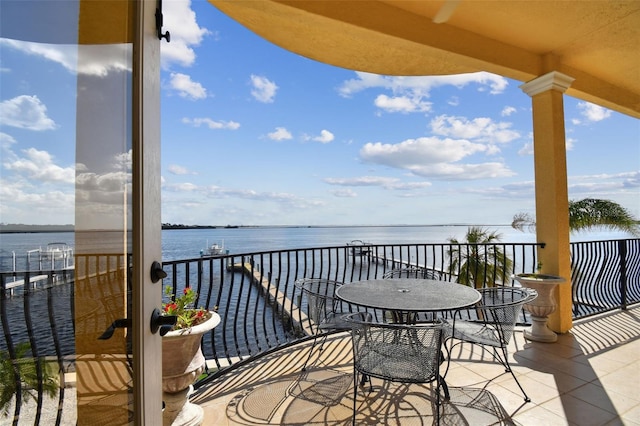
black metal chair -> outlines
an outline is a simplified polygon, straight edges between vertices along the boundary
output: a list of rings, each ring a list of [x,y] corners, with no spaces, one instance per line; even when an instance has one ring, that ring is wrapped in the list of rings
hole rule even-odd
[[[524,396],[525,402],[531,402],[514,373],[509,363],[508,356],[508,346],[512,338],[516,324],[520,316],[523,305],[532,301],[537,297],[537,291],[529,289],[506,287],[494,287],[477,290],[482,294],[482,299],[473,307],[457,312],[453,319],[445,321],[446,326],[445,335],[447,340],[456,339],[457,342],[451,344],[447,351],[451,354],[454,347],[465,342],[480,345],[482,349],[492,353],[494,359],[505,367],[505,374],[510,372]]]
[[[443,339],[443,323],[422,324],[418,325],[401,324],[376,323],[363,319],[362,314],[353,314],[346,319],[354,324],[351,328],[353,346],[354,366],[353,424],[355,424],[357,407],[356,401],[359,382],[358,375],[362,375],[361,385],[373,377],[388,381],[407,383],[436,383],[435,414],[437,423],[439,423],[441,402],[440,387],[444,390],[445,398],[449,399],[448,387],[439,372],[440,366],[445,359],[442,351]]]
[[[312,345],[306,360],[302,368],[304,372],[316,346],[319,337],[322,336],[322,341],[319,346],[321,350],[328,333],[332,331],[346,331],[350,329],[352,323],[347,322],[344,317],[352,312],[342,311],[342,303],[336,296],[334,291],[344,283],[327,279],[307,278],[303,278],[295,281],[294,285],[301,290],[302,293],[306,298],[311,329],[314,336]]]
[[[421,267],[403,267],[389,270],[384,273],[382,277],[383,279],[404,278],[429,279],[438,280],[442,279],[441,278],[441,273],[437,271]]]

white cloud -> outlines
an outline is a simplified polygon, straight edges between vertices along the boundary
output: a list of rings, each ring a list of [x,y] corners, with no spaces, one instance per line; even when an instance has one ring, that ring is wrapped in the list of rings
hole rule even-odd
[[[533,142],[528,142],[523,145],[523,146],[518,152],[518,154],[522,156],[529,155],[533,155],[534,151],[533,148]]]
[[[351,189],[347,188],[348,189],[340,189],[331,191],[330,193],[336,197],[341,198],[353,198],[357,197],[357,193]]]
[[[171,79],[170,84],[172,89],[178,91],[179,95],[184,98],[188,98],[194,100],[203,99],[207,97],[207,91],[200,83],[192,81],[190,76],[182,73],[171,73]]]
[[[491,152],[490,148],[483,144],[474,143],[464,140],[446,139],[442,140],[435,137],[426,138],[410,139],[397,144],[366,143],[359,152],[363,161],[409,171],[417,176],[453,179],[467,179],[490,178],[510,176],[515,175],[506,165],[496,162],[473,164],[462,164],[458,162],[474,154]]]
[[[520,135],[517,131],[511,130],[511,123],[501,122],[496,123],[489,118],[480,117],[470,120],[463,117],[457,117],[442,115],[433,119],[430,124],[432,132],[439,135],[457,138],[471,139],[484,142],[495,143],[508,143],[520,137]]]
[[[111,71],[131,71],[131,44],[81,45],[58,45],[30,42],[0,38],[0,45],[15,49],[29,55],[38,56],[61,65],[71,73],[104,77]]]
[[[320,134],[319,136],[312,137],[311,139],[314,141],[322,143],[329,143],[334,140],[334,136],[330,131],[326,130],[323,129]]]
[[[276,94],[278,87],[275,83],[262,76],[251,75],[251,84],[253,88],[251,91],[252,96],[257,100],[264,103],[272,103]]]
[[[587,102],[579,102],[577,106],[580,111],[581,115],[585,117],[588,121],[595,122],[601,121],[611,116],[612,112],[606,108]]]
[[[517,109],[515,107],[507,106],[501,111],[501,116],[510,116],[516,112],[517,112]]]
[[[0,178],[0,200],[11,200],[11,204],[7,202],[0,203],[0,217],[7,218],[7,222],[38,224],[60,224],[73,223],[75,204],[75,194],[73,185],[69,185],[66,190],[58,184],[53,192],[50,187],[42,188],[31,185],[23,180],[10,181]]]
[[[194,127],[199,127],[203,124],[211,129],[224,129],[235,130],[239,128],[240,124],[236,122],[232,121],[215,121],[209,118],[195,118],[191,119],[187,118],[183,118],[182,123],[190,125]]]
[[[196,55],[192,47],[199,46],[205,36],[211,34],[209,30],[198,25],[195,12],[191,8],[191,0],[171,0],[163,2],[163,31],[169,31],[171,40],[169,44],[164,39],[161,43],[161,60],[163,69],[169,69],[174,63],[187,68],[194,64]]]
[[[390,113],[397,112],[405,113],[422,112],[427,112],[431,111],[432,103],[423,101],[421,97],[411,98],[407,96],[396,96],[392,97],[382,94],[377,96],[374,102],[375,106]]]
[[[478,90],[483,91],[489,90],[491,94],[499,94],[505,91],[508,82],[504,77],[484,72],[468,74],[433,76],[400,77],[384,76],[362,72],[356,72],[356,78],[344,81],[338,90],[339,94],[344,97],[349,97],[356,93],[369,89],[374,89],[390,91],[392,95],[380,94],[375,98],[374,105],[384,111],[391,113],[429,113],[433,103],[423,100],[430,97],[430,92],[435,88],[443,86],[452,86],[460,88],[472,83],[480,86]],[[449,105],[457,105],[459,101],[453,97]]]
[[[412,190],[425,188],[431,186],[430,182],[423,181],[419,182],[403,182],[396,178],[376,176],[360,176],[362,177],[348,178],[327,178],[323,179],[324,182],[331,185],[357,187],[381,187],[385,189],[400,190]]]
[[[186,168],[182,166],[172,164],[168,166],[168,172],[175,175],[181,175],[196,174],[195,172],[191,172]]]
[[[306,199],[294,194],[282,192],[259,192],[252,189],[234,189],[226,188],[214,185],[208,186],[200,186],[190,183],[182,183],[178,184],[168,184],[163,188],[167,191],[181,193],[187,192],[199,194],[204,197],[218,199],[222,198],[227,199],[236,199],[256,201],[264,203],[272,202],[278,205],[279,209],[284,210],[292,208],[299,209],[306,209],[325,205],[322,201]]]
[[[640,169],[639,171],[623,172],[611,174],[603,174],[570,176],[568,178],[568,187],[570,194],[570,198],[578,196],[582,196],[597,197],[599,193],[609,198],[613,195],[624,194],[635,194],[637,201],[637,194],[640,187]]]
[[[276,127],[275,131],[267,134],[267,136],[269,139],[277,141],[288,140],[292,139],[292,135],[286,128],[282,127]]]
[[[24,129],[38,131],[55,129],[57,127],[54,121],[47,116],[47,108],[40,100],[37,96],[22,95],[5,101],[0,102],[0,119],[3,125]]]
[[[30,148],[22,151],[26,155],[22,158],[17,157],[3,163],[3,167],[7,170],[23,175],[30,179],[48,183],[51,182],[57,182],[73,184],[75,179],[75,169],[71,167],[62,168],[54,163],[53,158],[48,152],[38,150],[34,148]]]
[[[452,86],[460,88],[473,83],[480,85],[483,88],[489,88],[490,93],[497,94],[504,92],[508,84],[507,78],[485,72],[465,74],[437,76],[397,77],[384,76],[362,72],[356,72],[356,78],[344,82],[338,90],[341,96],[348,97],[358,92],[372,88],[391,90],[395,94],[412,93],[416,96],[421,96],[428,97],[430,91],[434,88],[444,86]]]
[[[0,132],[0,148],[6,150],[10,148],[11,146],[17,142],[12,136],[3,132]]]

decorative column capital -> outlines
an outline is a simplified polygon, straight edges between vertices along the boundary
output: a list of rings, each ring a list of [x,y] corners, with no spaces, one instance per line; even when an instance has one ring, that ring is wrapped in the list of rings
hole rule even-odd
[[[519,86],[524,92],[530,96],[534,96],[540,93],[550,90],[555,90],[563,93],[568,89],[575,78],[569,76],[559,72],[553,71],[532,80]]]

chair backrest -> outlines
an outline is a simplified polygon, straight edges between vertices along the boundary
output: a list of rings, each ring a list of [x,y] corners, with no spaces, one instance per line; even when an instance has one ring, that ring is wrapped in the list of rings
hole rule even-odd
[[[425,268],[415,267],[408,267],[404,268],[393,269],[388,271],[384,273],[382,277],[383,279],[404,278],[427,279],[431,279],[438,280],[441,278],[439,272],[431,270]]]
[[[336,306],[340,301],[335,295],[336,289],[342,285],[342,282],[325,279],[309,278],[303,278],[295,281],[294,285],[300,289],[307,299],[308,310],[308,314],[311,320],[318,324],[324,321],[332,313],[336,311]]]
[[[439,374],[439,367],[443,359],[441,348],[443,336],[443,325],[439,323],[423,324],[417,325],[378,323],[363,321],[361,312],[347,316],[347,320],[353,322],[352,333],[354,360],[354,368],[362,374],[386,380],[409,383],[422,383],[431,382],[437,379]]]
[[[495,326],[500,340],[503,345],[507,345],[510,341],[524,304],[528,303],[537,297],[537,292],[531,289],[507,287],[493,287],[478,290],[482,297],[476,307],[476,312],[479,320]]]

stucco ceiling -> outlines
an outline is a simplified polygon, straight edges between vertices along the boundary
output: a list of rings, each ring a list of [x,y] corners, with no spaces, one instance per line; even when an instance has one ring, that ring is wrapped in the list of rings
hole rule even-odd
[[[552,71],[558,71],[575,78],[567,94],[640,118],[640,0],[521,1],[445,0],[424,1],[382,0],[244,0],[208,0],[223,12],[268,40],[286,49],[316,60],[345,68],[388,75],[436,75],[486,71],[525,82]]]

